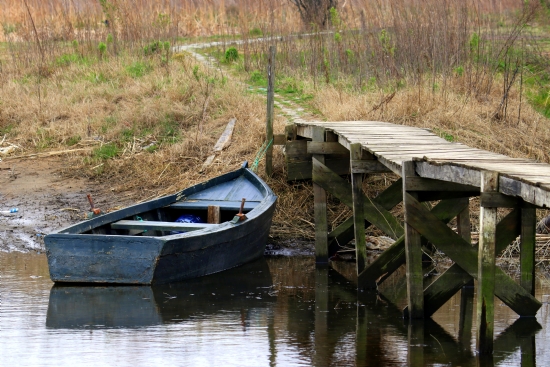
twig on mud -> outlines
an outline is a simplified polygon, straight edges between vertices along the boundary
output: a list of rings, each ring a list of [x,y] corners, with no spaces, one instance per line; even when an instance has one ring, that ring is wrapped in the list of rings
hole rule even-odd
[[[50,152],[46,153],[35,153],[24,155],[18,156],[14,156],[3,158],[6,160],[22,159],[29,158],[36,158],[49,157],[57,155],[61,155],[75,152],[84,151],[88,151],[92,149],[90,148],[81,148],[77,149],[71,149],[67,150]]]

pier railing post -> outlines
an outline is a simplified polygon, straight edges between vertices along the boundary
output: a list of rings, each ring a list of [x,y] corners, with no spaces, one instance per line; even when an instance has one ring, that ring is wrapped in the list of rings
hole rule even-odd
[[[407,177],[412,177],[416,176],[415,167],[415,162],[411,161],[404,161],[402,165],[403,195],[403,199],[405,215],[405,245],[406,265],[408,308],[408,317],[412,319],[424,317],[424,301],[423,282],[422,257],[422,246],[420,233],[409,224],[409,216],[412,215],[409,211],[410,201],[417,198],[417,194],[413,192],[407,192]]]
[[[485,355],[492,354],[493,350],[494,324],[494,301],[495,279],[495,258],[497,211],[497,207],[484,207],[483,204],[480,208],[480,229],[478,259],[478,264],[477,317],[477,337],[476,346],[479,353]],[[488,171],[481,171],[481,201],[485,193],[498,193],[499,176],[498,172]]]
[[[314,194],[314,208],[315,230],[315,242],[316,264],[324,264],[328,263],[328,232],[327,209],[327,200],[326,191],[320,186],[314,182],[313,184]],[[316,142],[325,142],[325,129],[317,127],[313,129],[312,140]],[[312,159],[318,161],[324,165],[325,163],[325,156],[322,154],[313,154]]]
[[[366,253],[365,224],[365,218],[363,204],[363,191],[362,187],[363,181],[363,173],[355,173],[352,168],[351,176],[353,208],[354,228],[354,232],[356,252],[356,267],[358,276],[365,268],[367,258]],[[357,143],[350,145],[350,166],[354,166],[352,162],[361,160],[362,152],[361,144]]]

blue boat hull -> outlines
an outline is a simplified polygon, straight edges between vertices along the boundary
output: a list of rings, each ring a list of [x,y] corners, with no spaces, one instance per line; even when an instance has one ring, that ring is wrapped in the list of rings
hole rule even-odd
[[[276,196],[260,178],[246,168],[235,171],[172,195],[110,213],[72,226],[46,236],[45,241],[51,280],[55,282],[135,284],[149,284],[173,282],[215,273],[241,265],[263,256],[275,208]],[[207,204],[215,203],[224,209],[222,215],[226,220],[222,223],[182,233],[172,231],[173,219],[184,212],[203,214]],[[229,221],[237,211],[233,206],[238,197],[250,198],[246,220],[235,223]],[[138,222],[134,218],[146,219]]]

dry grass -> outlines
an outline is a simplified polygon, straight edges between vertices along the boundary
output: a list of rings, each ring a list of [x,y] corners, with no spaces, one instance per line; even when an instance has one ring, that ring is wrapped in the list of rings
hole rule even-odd
[[[457,88],[450,88],[445,93],[433,92],[432,88],[412,88],[397,91],[392,99],[380,105],[390,93],[381,90],[373,93],[363,94],[351,93],[329,86],[318,90],[312,103],[315,108],[320,111],[325,119],[329,121],[367,120],[386,121],[406,125],[431,129],[436,133],[450,141],[457,141],[477,148],[491,151],[514,157],[530,158],[543,162],[550,163],[550,154],[546,148],[550,143],[550,127],[548,119],[537,112],[524,100],[521,105],[521,112],[518,92],[515,88],[509,96],[508,115],[505,120],[494,119],[494,114],[500,103],[502,96],[496,88],[483,99],[476,99],[454,91],[459,89],[461,79],[457,77],[451,81],[458,84]]]
[[[264,138],[265,98],[247,92],[244,85],[204,67],[187,55],[173,55],[161,51],[146,55],[142,49],[154,40],[176,44],[206,40],[209,35],[223,40],[273,35],[285,36],[305,30],[289,1],[241,0],[233,2],[151,1],[108,0],[109,7],[102,9],[98,2],[50,0],[0,0],[2,27],[0,49],[0,137],[22,148],[17,154],[86,147],[86,154],[73,156],[65,173],[96,178],[117,192],[130,191],[136,200],[144,200],[175,191],[238,167],[245,159],[252,161]],[[325,30],[313,27],[313,37],[286,37],[278,40],[277,82],[293,96],[297,96],[315,117],[330,120],[378,120],[429,128],[447,139],[516,157],[527,157],[550,163],[548,120],[533,110],[527,101],[518,78],[511,78],[526,42],[525,25],[537,15],[520,0],[425,1],[401,0],[389,2],[356,0],[338,8]],[[313,238],[313,197],[311,183],[286,184],[282,153],[276,149],[274,178],[265,178],[280,198],[271,234],[280,238]],[[265,44],[257,43],[240,47],[241,59],[234,65],[238,72],[265,71]],[[232,144],[205,173],[198,172],[230,117],[238,120]],[[333,228],[351,214],[349,209],[329,197],[329,223]],[[364,189],[373,196],[396,179],[391,175],[366,180]],[[282,132],[285,118],[278,116],[274,132]],[[503,91],[511,85],[502,110]],[[222,44],[218,51],[222,55],[227,45]],[[99,48],[101,42],[106,44],[103,53]]]

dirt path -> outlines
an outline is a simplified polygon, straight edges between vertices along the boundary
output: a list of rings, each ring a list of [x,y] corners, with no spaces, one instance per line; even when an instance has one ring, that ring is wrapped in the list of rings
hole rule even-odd
[[[108,208],[128,204],[118,202],[116,196],[106,187],[97,186],[90,180],[63,177],[60,173],[67,161],[64,157],[47,158],[4,160],[0,163],[0,211],[18,208],[19,212],[14,215],[7,216],[0,214],[0,251],[44,251],[43,236],[54,230],[64,227],[84,219],[89,207],[86,197],[86,193],[91,193],[94,198],[97,207]]]

